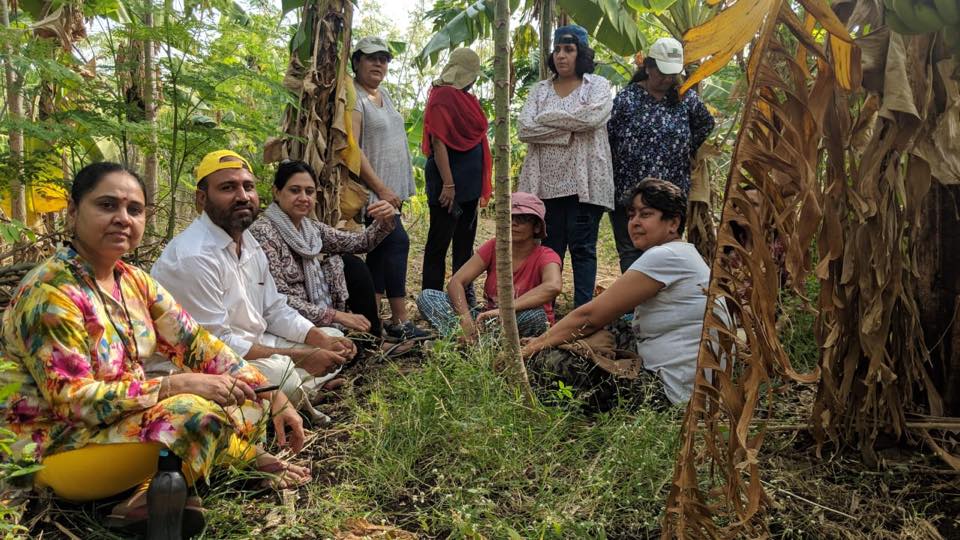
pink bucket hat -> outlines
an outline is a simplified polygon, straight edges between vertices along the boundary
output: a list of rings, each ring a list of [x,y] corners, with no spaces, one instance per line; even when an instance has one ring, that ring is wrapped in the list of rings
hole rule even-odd
[[[530,193],[522,192],[514,192],[511,196],[511,215],[529,215],[536,216],[540,222],[540,232],[536,237],[541,239],[546,237],[545,210],[544,203],[536,196]]]

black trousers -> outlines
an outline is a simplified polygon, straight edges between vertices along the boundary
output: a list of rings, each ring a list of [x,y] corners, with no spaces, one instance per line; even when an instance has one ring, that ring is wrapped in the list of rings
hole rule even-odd
[[[424,247],[422,289],[445,290],[446,257],[452,243],[452,269],[454,273],[472,257],[477,227],[477,213],[478,199],[457,203],[461,211],[454,214],[439,205],[429,205],[430,223],[426,242]]]
[[[617,206],[610,216],[611,225],[619,258],[621,273],[625,273],[634,262],[642,255],[643,251],[635,248],[629,234],[629,220],[626,207],[621,206]]]
[[[370,321],[371,325],[370,334],[380,337],[382,328],[372,275],[366,263],[356,255],[348,254],[342,254],[346,286],[349,296],[346,304],[348,309],[353,313],[362,315]]]

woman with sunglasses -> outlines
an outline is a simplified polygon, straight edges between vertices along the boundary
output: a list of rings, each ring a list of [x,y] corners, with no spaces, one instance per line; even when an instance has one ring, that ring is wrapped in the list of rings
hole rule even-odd
[[[541,244],[541,240],[546,236],[544,218],[545,210],[543,202],[531,193],[515,192],[511,200],[514,303],[520,337],[540,336],[554,322],[553,303],[562,288],[560,258],[553,250]],[[432,289],[423,290],[417,301],[421,314],[446,336],[460,329],[464,340],[471,343],[477,339],[477,326],[498,318],[495,239],[490,239],[480,246],[475,254],[451,277],[446,293]],[[471,305],[467,298],[466,289],[484,272],[486,276],[483,287],[484,305]]]
[[[404,119],[396,110],[388,93],[382,86],[392,56],[386,42],[381,38],[369,36],[358,41],[351,57],[351,63],[355,76],[356,101],[352,117],[352,130],[362,151],[360,178],[372,191],[370,204],[383,199],[395,206],[394,229],[378,246],[368,253],[366,261],[374,281],[378,303],[385,294],[390,305],[391,317],[384,329],[387,338],[393,340],[427,337],[427,333],[417,328],[408,317],[406,305],[406,280],[410,243],[400,213],[403,202],[416,193]],[[367,215],[367,226],[374,221]]]

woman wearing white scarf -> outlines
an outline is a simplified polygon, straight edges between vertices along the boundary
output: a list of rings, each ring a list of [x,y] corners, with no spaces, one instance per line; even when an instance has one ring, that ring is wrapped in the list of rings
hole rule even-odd
[[[317,177],[310,165],[300,161],[284,161],[279,167],[275,177],[273,191],[274,201],[250,230],[266,254],[279,291],[287,297],[288,303],[308,319],[320,326],[337,325],[346,329],[372,334],[379,341],[381,330],[372,279],[365,264],[353,254],[365,253],[374,248],[393,228],[395,214],[391,204],[381,201],[369,205],[366,213],[375,221],[362,232],[341,231],[308,217],[316,203]]]

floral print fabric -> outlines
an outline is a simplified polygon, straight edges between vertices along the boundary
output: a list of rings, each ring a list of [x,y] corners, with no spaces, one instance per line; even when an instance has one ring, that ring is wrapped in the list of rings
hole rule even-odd
[[[119,287],[111,293],[100,290],[89,265],[68,245],[27,274],[19,286],[3,318],[3,357],[15,364],[15,371],[0,373],[0,384],[19,383],[20,387],[0,408],[0,422],[19,437],[12,447],[14,458],[31,457],[41,461],[43,456],[95,444],[157,442],[166,445],[198,474],[206,474],[234,433],[251,442],[261,436],[264,405],[250,402],[228,411],[196,395],[176,395],[159,402],[160,379],[146,379],[142,360],[156,353],[169,357],[176,365],[188,371],[213,374],[229,373],[255,387],[265,385],[266,378],[196,323],[148,273],[119,261],[113,271]]]
[[[688,194],[690,189],[691,160],[714,127],[714,119],[694,90],[687,91],[678,103],[670,104],[667,99],[656,101],[641,84],[631,83],[614,98],[612,113],[607,128],[612,156],[617,205],[620,206],[624,196],[646,177],[655,177],[672,182]]]
[[[611,153],[605,126],[609,118],[612,104],[610,83],[602,77],[585,73],[581,86],[563,98],[558,95],[551,79],[538,82],[531,90],[518,120],[518,134],[521,141],[527,143],[527,152],[521,171],[518,190],[531,193],[542,199],[552,199],[576,195],[580,203],[588,203],[612,210],[614,206],[613,172],[611,165]]]

